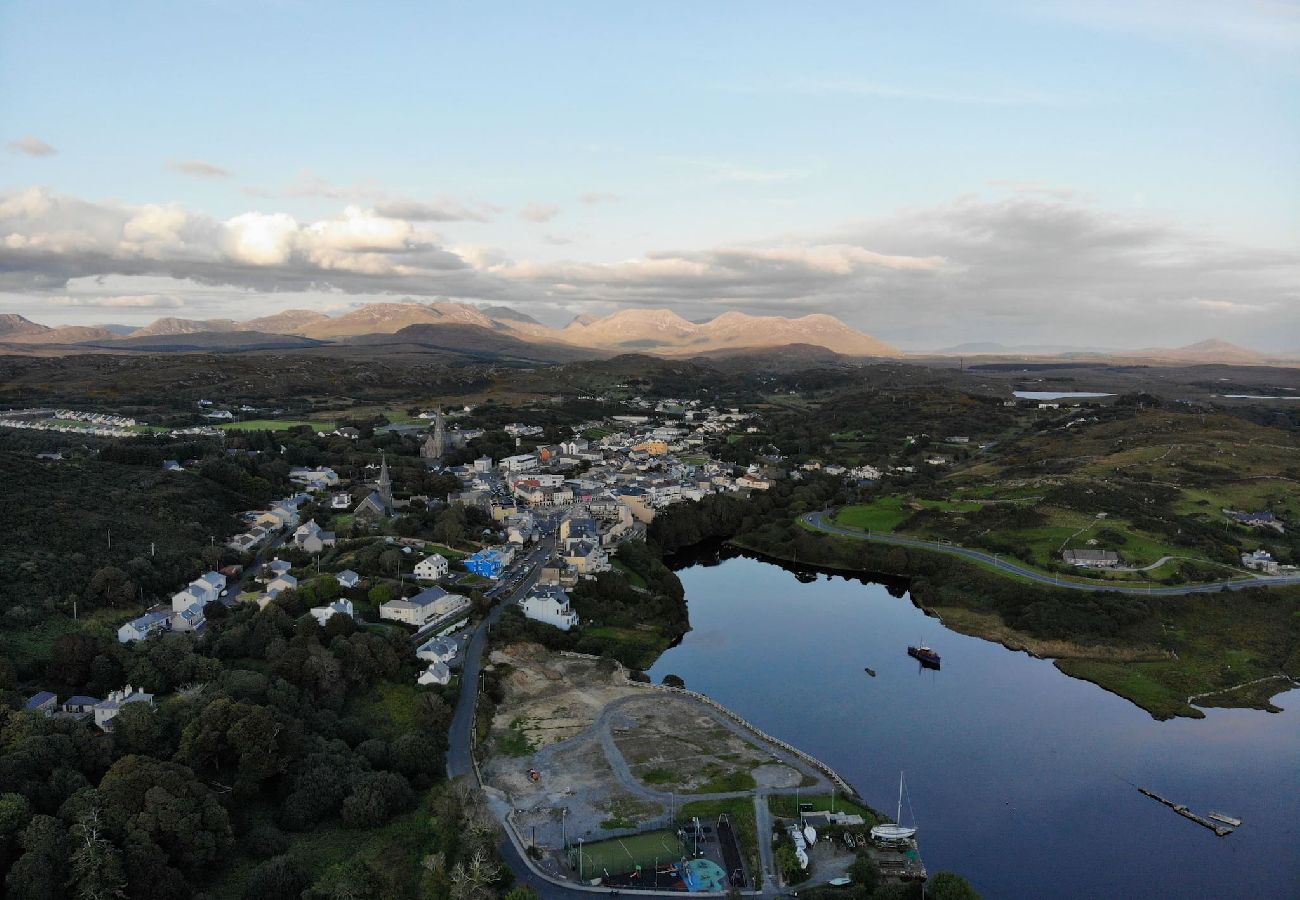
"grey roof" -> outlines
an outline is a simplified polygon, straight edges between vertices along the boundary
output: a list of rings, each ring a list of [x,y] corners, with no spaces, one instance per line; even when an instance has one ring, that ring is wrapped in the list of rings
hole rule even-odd
[[[24,702],[24,709],[29,710],[37,709],[50,702],[57,700],[57,696],[53,693],[48,691],[42,691],[33,695]]]

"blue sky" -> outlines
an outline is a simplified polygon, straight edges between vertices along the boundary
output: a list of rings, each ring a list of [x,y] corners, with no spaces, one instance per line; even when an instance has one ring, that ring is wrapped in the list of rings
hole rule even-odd
[[[332,308],[396,296],[507,303],[549,321],[626,306],[670,306],[695,319],[732,308],[790,314],[824,310],[909,348],[974,339],[1142,345],[1222,336],[1271,350],[1300,347],[1300,4],[1277,2],[1106,3],[791,4],[9,3],[0,8],[0,140],[6,143],[0,189],[0,308],[47,321],[145,321],[159,314],[245,317],[294,306]]]

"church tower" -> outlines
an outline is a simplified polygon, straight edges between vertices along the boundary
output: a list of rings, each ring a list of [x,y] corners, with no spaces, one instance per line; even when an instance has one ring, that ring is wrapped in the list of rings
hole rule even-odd
[[[432,433],[427,435],[420,448],[420,454],[429,466],[440,464],[445,453],[446,447],[445,425],[443,416],[440,410],[436,410],[434,416],[434,427]]]
[[[385,458],[381,450],[381,466],[377,486],[379,495],[386,509],[391,509],[393,502],[391,479]]]

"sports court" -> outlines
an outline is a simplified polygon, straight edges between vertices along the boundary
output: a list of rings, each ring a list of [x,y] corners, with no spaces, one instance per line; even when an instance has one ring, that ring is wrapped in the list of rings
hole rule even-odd
[[[674,831],[662,829],[645,833],[580,845],[572,845],[569,852],[571,866],[581,873],[582,879],[616,876],[635,872],[639,869],[649,872],[656,866],[681,860],[685,855],[682,843]]]

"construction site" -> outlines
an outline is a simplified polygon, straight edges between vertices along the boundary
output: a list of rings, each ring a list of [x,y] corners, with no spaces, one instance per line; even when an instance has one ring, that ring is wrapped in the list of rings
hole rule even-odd
[[[535,644],[515,644],[492,652],[489,670],[503,690],[481,750],[483,780],[501,815],[542,870],[553,877],[614,887],[647,887],[694,892],[752,888],[779,880],[771,858],[785,826],[781,813],[798,797],[833,796],[843,783],[820,764],[781,741],[772,738],[703,697],[636,682],[625,669],[609,661],[576,654],[552,653]],[[865,830],[877,821],[873,813],[859,806],[860,815],[843,822],[826,822],[828,838],[810,856],[811,884],[842,876],[858,852],[867,850]],[[872,848],[884,872],[902,880],[919,870],[903,854]],[[840,836],[855,830],[862,836],[858,849]]]

